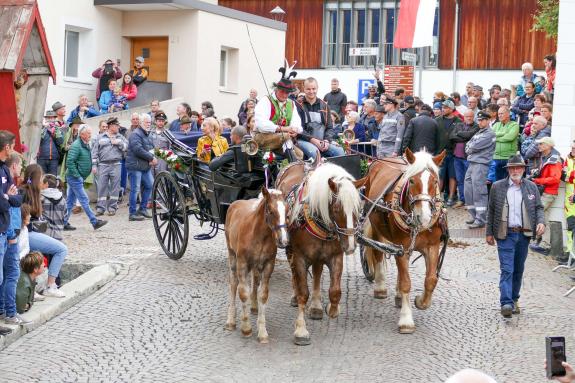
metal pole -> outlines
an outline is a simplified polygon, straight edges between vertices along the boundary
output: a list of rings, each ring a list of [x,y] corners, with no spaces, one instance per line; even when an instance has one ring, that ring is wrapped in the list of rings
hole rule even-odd
[[[424,48],[419,48],[419,58],[418,77],[418,96],[421,100],[422,96],[422,78],[423,66],[424,56],[423,51],[424,53]]]
[[[453,87],[453,92],[457,91],[457,81],[456,77],[457,65],[458,49],[459,15],[459,0],[455,0],[455,15],[454,26],[455,24],[454,31],[454,38],[453,61],[453,77],[452,81]]]

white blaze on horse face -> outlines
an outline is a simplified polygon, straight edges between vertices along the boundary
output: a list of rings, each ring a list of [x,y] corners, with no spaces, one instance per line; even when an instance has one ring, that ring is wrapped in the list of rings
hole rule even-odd
[[[283,247],[288,245],[288,239],[287,228],[285,227],[286,223],[286,209],[285,205],[283,201],[277,201],[277,208],[279,215],[279,225],[281,226],[283,225],[280,230],[280,243]]]
[[[420,202],[419,215],[420,224],[425,227],[430,223],[432,217],[431,206],[431,202],[427,201]],[[420,178],[422,183],[422,195],[428,196],[429,185],[431,174],[429,170],[424,170],[422,173]]]

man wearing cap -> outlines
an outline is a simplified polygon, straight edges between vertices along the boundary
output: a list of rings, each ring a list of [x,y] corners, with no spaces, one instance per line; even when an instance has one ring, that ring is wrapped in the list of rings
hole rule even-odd
[[[402,114],[397,109],[398,104],[397,100],[391,97],[386,97],[383,105],[385,112],[385,116],[379,126],[379,133],[377,143],[377,158],[396,157],[401,154],[401,149],[405,128],[405,120]]]
[[[265,150],[283,150],[287,157],[292,161],[296,160],[292,139],[296,139],[297,135],[303,132],[300,117],[296,109],[296,105],[294,101],[288,98],[289,94],[294,91],[295,87],[290,78],[297,76],[297,71],[285,72],[292,69],[288,67],[283,67],[278,70],[282,73],[282,78],[278,82],[273,84],[274,90],[270,96],[264,97],[256,105],[254,112],[255,119],[254,140],[258,143],[259,147]]]
[[[58,171],[58,167],[61,155],[60,150],[64,140],[60,127],[57,124],[49,123],[42,126],[41,133],[41,137],[37,157],[37,162],[45,174],[50,174],[57,175]],[[50,118],[56,117],[56,113],[53,111],[47,111],[46,116]]]
[[[488,172],[495,148],[495,134],[489,127],[489,114],[481,110],[478,115],[478,130],[465,145],[465,152],[467,156],[468,167],[464,179],[464,191],[466,208],[470,215],[470,219],[466,221],[470,228],[481,228],[485,226],[487,209],[488,193],[486,182]],[[471,113],[470,110],[465,113]]]
[[[518,302],[522,282],[524,267],[528,252],[528,245],[531,237],[535,234],[539,236],[545,232],[544,215],[543,207],[537,187],[532,181],[523,178],[525,164],[521,156],[516,154],[509,158],[505,167],[508,173],[508,177],[495,182],[490,190],[486,230],[486,242],[490,245],[497,245],[501,273],[499,286],[500,290],[500,300],[501,314],[506,318],[510,318],[514,314],[520,314]]]
[[[317,97],[318,84],[316,78],[310,77],[304,81],[304,88],[305,98],[301,105],[297,103],[299,113],[303,128],[302,133],[298,134],[297,145],[304,153],[305,157],[315,159],[318,152],[324,157],[331,157],[345,155],[344,149],[331,143],[337,136],[337,132],[334,129],[329,107],[327,103]]]
[[[486,101],[483,97],[483,88],[479,85],[474,85],[473,90],[473,95],[477,100],[477,106],[480,110],[484,109],[486,105]]]
[[[541,201],[543,205],[545,217],[545,224],[548,228],[549,209],[557,196],[561,179],[562,167],[562,162],[560,154],[554,147],[555,145],[554,140],[550,137],[544,137],[535,141],[538,145],[541,156],[540,167],[533,169],[532,167],[529,177],[542,191],[541,196]],[[544,238],[538,237],[536,244],[531,244],[530,249],[537,252],[547,254],[549,251],[549,230]]]
[[[380,98],[385,92],[385,88],[383,83],[380,79],[381,71],[379,68],[373,73],[373,75],[377,83],[368,85],[367,93],[362,99],[362,103],[363,105],[367,99],[373,99],[378,105],[380,102]]]
[[[78,133],[78,137],[71,146],[67,156],[66,163],[67,203],[67,213],[65,217],[65,226],[70,226],[69,221],[72,209],[78,200],[86,213],[95,231],[105,225],[107,221],[97,219],[90,207],[89,203],[89,199],[84,189],[84,180],[90,175],[92,167],[91,153],[89,145],[91,134],[91,129],[87,124],[82,124],[79,128]]]
[[[191,126],[192,122],[190,118],[186,115],[185,115],[180,118],[180,130],[176,133],[179,133],[185,135],[189,135],[192,131]]]
[[[164,131],[167,119],[166,114],[162,110],[158,110],[155,114],[155,123],[152,128],[149,135],[150,139],[152,142],[154,149],[169,150],[170,148],[170,143],[168,139],[162,134]],[[167,164],[163,159],[158,159],[158,163],[152,168],[153,174],[154,177],[161,172],[167,170]]]
[[[132,77],[132,81],[136,86],[140,86],[143,82],[147,80],[148,76],[148,71],[147,69],[143,67],[144,62],[144,58],[142,56],[138,56],[135,60],[135,64],[133,68],[129,72],[129,73]]]
[[[467,155],[465,151],[465,145],[479,129],[478,125],[474,120],[475,117],[473,111],[465,111],[464,120],[462,124],[456,124],[449,137],[450,141],[454,144],[453,152],[455,173],[458,191],[459,200],[454,205],[454,207],[463,207],[465,204],[464,181],[468,166]]]
[[[437,151],[439,153],[445,149],[447,154],[440,168],[440,190],[443,190],[444,194],[448,194],[447,203],[446,201],[447,206],[453,206],[455,202],[454,198],[457,186],[453,153],[454,147],[454,142],[451,141],[449,137],[456,125],[462,123],[461,119],[454,115],[455,106],[452,100],[445,100],[442,104],[442,115],[436,118],[439,129],[439,141]]]
[[[66,107],[65,105],[58,101],[52,105],[52,109],[55,113],[56,115],[56,119],[51,123],[54,125],[59,127],[63,135],[65,134],[68,128],[68,125],[65,120],[66,111]]]
[[[107,211],[110,216],[115,215],[117,208],[120,189],[121,167],[121,162],[127,152],[128,142],[119,132],[119,122],[116,117],[112,117],[107,120],[108,130],[101,134],[96,140],[91,151],[92,165],[92,172],[98,175],[98,183],[97,191],[98,197],[96,209],[96,216],[102,215]]]
[[[498,115],[499,121],[493,125],[493,129],[496,135],[496,149],[494,155],[496,181],[505,178],[507,173],[505,170],[505,166],[508,158],[516,153],[518,147],[517,142],[519,134],[519,127],[518,123],[510,119],[510,111],[508,107],[503,106],[498,109]]]
[[[413,96],[409,95],[403,99],[404,109],[400,110],[404,117],[405,121],[405,125],[408,126],[411,119],[416,117],[417,113],[415,109],[415,100]]]

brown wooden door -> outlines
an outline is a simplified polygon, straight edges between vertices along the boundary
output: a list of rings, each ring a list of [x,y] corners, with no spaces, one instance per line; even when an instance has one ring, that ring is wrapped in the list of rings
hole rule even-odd
[[[168,56],[168,37],[139,37],[135,38],[132,38],[131,53],[131,65],[132,67],[136,57],[141,56],[145,59],[144,67],[148,69],[149,74],[147,79],[154,81],[167,82]]]

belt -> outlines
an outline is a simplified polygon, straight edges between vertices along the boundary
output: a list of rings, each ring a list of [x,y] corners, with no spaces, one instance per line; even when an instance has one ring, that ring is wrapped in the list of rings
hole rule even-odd
[[[508,227],[508,231],[516,233],[520,233],[524,232],[529,231],[531,230],[527,230],[520,226],[515,226],[517,227]]]

